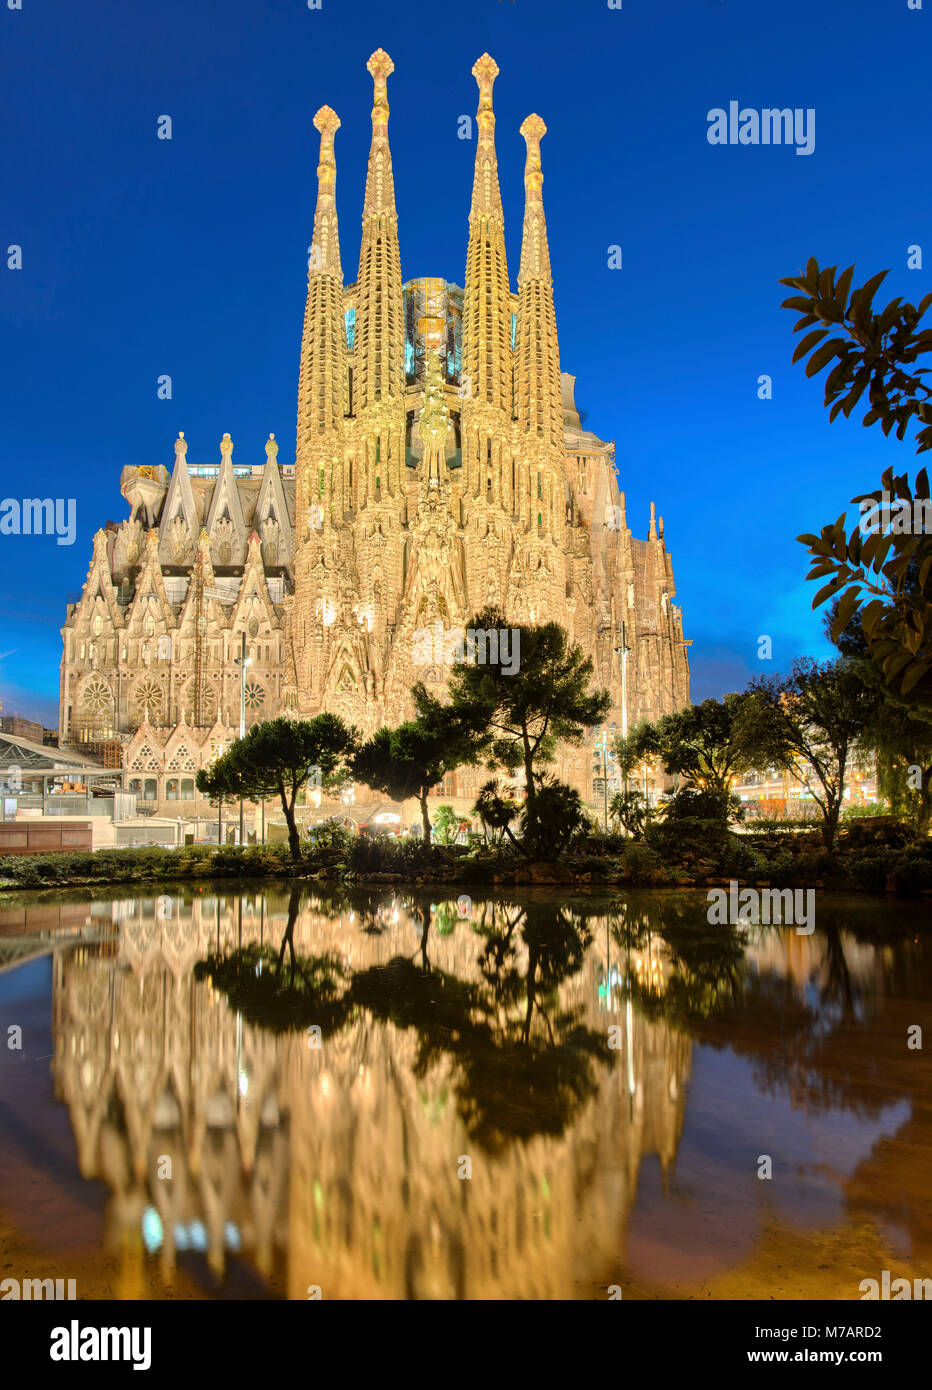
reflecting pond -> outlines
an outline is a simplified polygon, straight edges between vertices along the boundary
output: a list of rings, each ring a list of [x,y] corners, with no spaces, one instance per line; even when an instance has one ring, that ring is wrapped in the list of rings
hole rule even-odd
[[[932,1093],[928,1052],[908,1043],[917,1024],[932,1044],[932,963],[927,906],[819,896],[815,928],[709,926],[703,892],[626,892],[583,897],[550,891],[445,897],[402,891],[237,888],[225,882],[161,893],[27,895],[0,901],[0,1222],[3,1277],[74,1277],[79,1298],[606,1298],[613,1287],[627,1298],[859,1298],[861,1279],[932,1277]]]

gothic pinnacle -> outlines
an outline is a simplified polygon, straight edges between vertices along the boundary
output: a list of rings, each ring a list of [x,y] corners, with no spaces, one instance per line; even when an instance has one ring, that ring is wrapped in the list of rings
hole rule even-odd
[[[373,136],[387,137],[389,110],[387,95],[387,78],[394,72],[394,64],[390,57],[383,49],[379,48],[370,56],[366,66],[373,79],[374,90],[372,116]]]
[[[472,72],[479,88],[474,178],[471,198],[463,318],[463,380],[470,388],[466,412],[470,414],[474,405],[491,406],[509,420],[512,414],[511,295],[504,235],[504,221],[494,138],[495,118],[492,106],[492,88],[500,68],[487,52],[473,65]],[[468,485],[477,485],[478,473],[473,474],[472,444],[463,457]],[[485,460],[488,440],[476,443]]]
[[[388,54],[378,48],[367,61],[367,68],[373,79],[372,136],[368,164],[363,215],[363,221],[374,215],[396,217],[391,159],[388,141],[389,106],[387,96],[387,78],[394,70],[394,65]]]
[[[520,132],[526,143],[527,151],[524,180],[525,186],[525,213],[519,279],[519,285],[524,277],[551,279],[551,270],[542,197],[543,174],[541,164],[540,142],[548,129],[539,114],[531,114],[521,123]]]
[[[316,112],[313,123],[321,138],[317,169],[318,185],[313,234],[308,259],[307,292],[299,372],[296,465],[300,496],[307,489],[312,449],[320,443],[320,435],[339,432],[343,421],[344,315],[342,300],[342,273],[335,191],[336,168],[333,139],[342,122],[334,111],[326,104]]]
[[[562,451],[563,440],[561,378],[550,260],[542,195],[543,178],[539,146],[547,127],[539,115],[531,114],[521,124],[520,132],[527,145],[525,173],[525,206],[520,264],[518,278],[518,305],[515,360],[515,394],[516,416],[523,428],[546,443],[548,448]]]
[[[495,120],[492,104],[492,91],[494,82],[500,71],[495,61],[488,53],[484,53],[473,66],[471,71],[478,84],[480,93],[477,121],[480,132],[480,137],[493,135]]]
[[[471,214],[492,215],[502,221],[503,215],[494,139],[495,119],[492,102],[492,91],[494,82],[500,70],[489,54],[484,53],[473,66],[472,73],[479,87],[479,104],[476,117],[478,132]]]
[[[318,192],[313,238],[309,263],[309,274],[317,272],[342,276],[335,196],[336,166],[334,148],[334,137],[341,124],[339,116],[326,104],[318,110],[312,123],[320,133],[320,152],[317,170]]]
[[[395,70],[390,56],[379,48],[368,59],[367,68],[373,79],[372,137],[368,161],[357,284],[355,366],[357,415],[391,400],[402,405],[404,389],[404,309],[392,165],[388,137],[387,77]],[[403,409],[396,427],[404,429]],[[383,448],[381,440],[375,442],[378,450]]]

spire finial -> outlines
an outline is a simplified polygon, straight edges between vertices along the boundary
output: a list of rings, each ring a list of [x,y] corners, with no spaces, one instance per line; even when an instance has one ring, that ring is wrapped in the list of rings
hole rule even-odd
[[[331,107],[324,105],[318,110],[313,119],[314,127],[319,131],[321,136],[319,161],[317,171],[319,185],[334,185],[336,176],[336,169],[334,153],[334,137],[342,122]]]
[[[277,458],[279,447],[274,434],[270,432],[268,440],[265,446],[265,452],[268,460],[274,462]]]
[[[220,443],[220,451],[223,459],[231,459],[234,445],[229,432],[225,432]]]
[[[525,187],[525,211],[519,279],[519,284],[528,277],[550,279],[551,271],[542,196],[543,175],[541,165],[540,141],[548,129],[541,117],[534,112],[521,123],[520,132],[526,143],[527,149],[524,179]]]
[[[653,540],[657,539],[657,534],[655,512],[655,504],[651,500],[650,506],[649,539]]]
[[[320,133],[320,149],[317,169],[318,189],[313,238],[308,265],[309,280],[314,273],[335,274],[342,278],[335,198],[336,165],[334,149],[334,137],[342,122],[331,107],[325,105],[318,110],[313,119],[314,126]]]
[[[493,84],[500,70],[494,60],[488,53],[484,53],[473,66],[472,73],[479,87],[479,106],[476,116],[480,141],[494,137],[495,118],[493,108]]]
[[[184,431],[179,431],[178,437],[174,445],[174,452],[177,459],[184,459],[186,455],[188,445],[184,437]]]
[[[383,49],[379,48],[370,57],[366,66],[373,79],[374,89],[372,120],[374,134],[386,134],[389,115],[389,108],[387,96],[387,78],[394,70],[394,64],[390,57]]]
[[[540,115],[533,113],[524,120],[520,128],[520,133],[525,140],[527,147],[527,155],[525,171],[525,187],[528,193],[534,192],[539,195],[543,182],[543,175],[541,167],[540,142],[548,130]]]

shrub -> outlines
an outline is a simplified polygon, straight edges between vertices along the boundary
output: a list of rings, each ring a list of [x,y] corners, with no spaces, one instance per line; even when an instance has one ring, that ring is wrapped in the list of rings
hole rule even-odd
[[[625,846],[623,857],[623,869],[626,880],[635,885],[660,885],[669,881],[670,875],[668,870],[654,851],[642,842],[629,841]]]
[[[288,873],[291,866],[287,845],[238,847],[188,846],[178,852],[159,847],[105,849],[95,852],[59,853],[3,857],[0,861],[0,880],[19,887],[39,887],[52,883],[63,884],[165,880],[212,876],[264,876]]]

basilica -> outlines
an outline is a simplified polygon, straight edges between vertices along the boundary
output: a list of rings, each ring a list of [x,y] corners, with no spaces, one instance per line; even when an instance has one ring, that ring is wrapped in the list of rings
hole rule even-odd
[[[519,128],[526,145],[524,221],[516,291],[509,275],[497,164],[493,87],[499,68],[486,53],[472,68],[478,87],[475,162],[463,287],[429,276],[403,281],[389,134],[389,55],[378,49],[367,62],[375,89],[356,281],[344,284],[335,194],[337,113],[323,105],[313,120],[320,137],[317,205],[309,257],[299,374],[295,460],[283,463],[271,434],[262,461],[235,457],[234,440],[224,432],[214,462],[179,433],[171,468],[155,462],[123,468],[120,487],[130,515],[98,531],[82,595],[68,605],[61,663],[60,740],[125,769],[128,787],[153,811],[187,816],[196,810],[194,775],[249,724],[283,713],[301,718],[332,710],[366,733],[411,716],[410,688],[418,679],[443,692],[445,665],[423,658],[423,631],[459,632],[488,604],[500,608],[510,625],[557,620],[594,661],[593,685],[610,689],[609,736],[689,703],[689,661],[661,519],[651,503],[646,540],[631,534],[612,445],[584,428],[575,404],[575,378],[561,370],[542,186],[543,119],[530,114]],[[591,748],[561,760],[558,770],[593,796]],[[470,797],[477,770],[449,779],[445,798]]]

